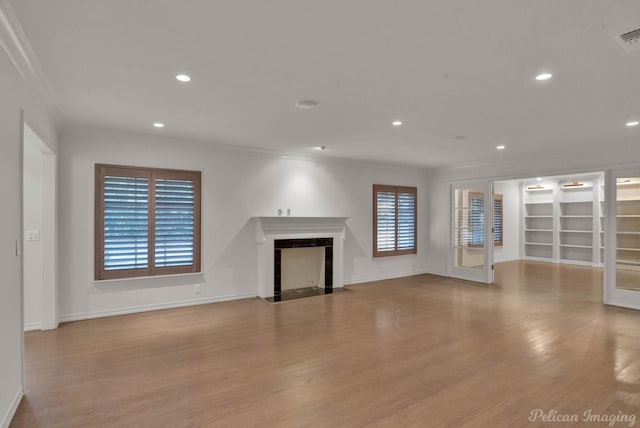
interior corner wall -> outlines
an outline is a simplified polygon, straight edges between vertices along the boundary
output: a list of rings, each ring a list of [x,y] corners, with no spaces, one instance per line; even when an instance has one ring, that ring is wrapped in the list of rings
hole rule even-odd
[[[521,195],[519,183],[516,181],[503,181],[494,183],[494,193],[503,195],[503,246],[494,246],[494,263],[498,263],[520,259],[520,233],[521,203],[520,199]]]
[[[258,152],[234,150],[223,147],[154,136],[76,128],[68,130],[61,135],[59,159],[60,219],[59,244],[60,308],[62,321],[257,296],[257,251],[252,216],[277,216],[277,209],[291,210],[293,216],[348,216],[345,244],[344,277],[346,284],[424,273],[427,223],[426,210],[426,173],[424,169],[376,165],[334,160],[311,161],[288,158]],[[142,166],[202,171],[202,274],[113,281],[93,281],[94,245],[94,167],[96,163]],[[372,187],[373,183],[413,186],[418,187],[418,254],[372,259]],[[195,284],[200,284],[200,294],[195,294]]]
[[[23,116],[51,146],[52,150],[56,149],[56,132],[53,120],[43,103],[34,96],[4,51],[0,49],[0,149],[0,169],[2,176],[0,183],[0,193],[3,199],[2,221],[0,221],[0,309],[0,427],[7,426],[18,402],[22,396],[23,326],[22,311],[22,260],[16,253],[16,245],[22,246],[22,142]]]

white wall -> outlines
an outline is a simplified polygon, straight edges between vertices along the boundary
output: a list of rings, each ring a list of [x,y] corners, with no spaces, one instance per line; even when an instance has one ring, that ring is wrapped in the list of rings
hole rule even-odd
[[[5,52],[0,49],[0,120],[0,194],[4,200],[0,226],[0,427],[7,426],[22,394],[23,377],[22,368],[23,355],[22,346],[23,341],[22,267],[22,259],[16,255],[16,242],[22,243],[22,161],[21,157],[23,116],[42,137],[55,151],[56,143],[56,131],[52,119],[44,105],[31,91]],[[6,32],[0,27],[0,39],[6,40]]]
[[[498,263],[520,259],[520,243],[521,195],[519,183],[516,181],[501,181],[494,183],[494,193],[503,194],[503,245],[500,247],[494,247],[494,263]]]
[[[43,156],[34,143],[25,137],[23,160],[23,187],[24,231],[32,231],[36,230],[41,234],[43,219],[42,207],[43,189]],[[25,330],[41,329],[42,323],[43,273],[43,257],[42,240],[35,241],[25,241],[23,254],[24,266],[23,280],[24,286],[24,322]]]
[[[251,216],[275,216],[278,208],[291,209],[293,216],[348,216],[345,246],[344,281],[350,283],[424,273],[426,216],[426,171],[402,167],[383,167],[343,161],[316,161],[289,159],[269,154],[235,150],[149,135],[140,135],[85,129],[68,130],[61,137],[60,160],[60,308],[62,321],[176,305],[257,296],[257,248]],[[203,252],[202,275],[125,280],[97,283],[93,281],[94,191],[94,163],[101,163],[202,170],[202,238]],[[419,239],[417,255],[372,259],[372,187],[373,183],[418,186]],[[194,283],[201,283],[201,294],[194,295]]]
[[[459,181],[482,179],[483,180],[527,178],[541,176],[550,176],[577,173],[587,173],[609,169],[627,167],[640,168],[640,152],[634,145],[616,146],[616,150],[611,150],[605,142],[599,150],[581,150],[578,157],[575,150],[550,154],[542,154],[538,157],[529,156],[525,158],[502,158],[493,163],[459,166],[461,167],[434,169],[429,171],[427,184],[428,204],[428,212],[427,251],[426,258],[427,272],[439,275],[447,275],[447,251],[449,251],[449,210],[441,207],[449,207],[449,183]]]

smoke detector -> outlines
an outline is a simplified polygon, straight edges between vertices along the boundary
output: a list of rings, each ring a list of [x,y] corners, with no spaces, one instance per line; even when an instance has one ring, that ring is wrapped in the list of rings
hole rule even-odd
[[[640,51],[640,29],[636,29],[619,35],[614,37],[623,47],[627,52],[631,52]]]

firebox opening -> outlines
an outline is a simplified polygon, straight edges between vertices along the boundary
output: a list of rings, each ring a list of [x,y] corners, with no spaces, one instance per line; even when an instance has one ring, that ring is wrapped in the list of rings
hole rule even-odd
[[[274,292],[273,301],[279,301],[324,294],[331,294],[333,290],[333,238],[313,238],[309,239],[283,239],[274,241]]]

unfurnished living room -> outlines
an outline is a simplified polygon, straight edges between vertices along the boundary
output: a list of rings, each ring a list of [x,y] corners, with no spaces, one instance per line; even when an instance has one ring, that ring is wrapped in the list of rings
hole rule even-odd
[[[457,427],[586,426],[632,427],[640,423],[640,4],[637,0],[341,0],[153,0],[0,0],[0,186],[3,203],[0,225],[0,427]]]

